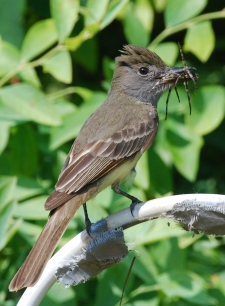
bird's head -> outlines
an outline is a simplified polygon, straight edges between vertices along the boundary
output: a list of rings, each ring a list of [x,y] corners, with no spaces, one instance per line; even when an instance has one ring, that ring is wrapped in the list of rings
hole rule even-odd
[[[197,79],[197,75],[194,71],[195,67],[185,67],[179,68],[166,66],[162,59],[155,53],[145,48],[133,45],[126,45],[122,51],[120,56],[116,58],[116,62],[117,66],[114,73],[112,84],[112,89],[122,91],[123,91],[143,102],[149,102],[156,106],[159,99],[163,92],[180,82],[184,82],[190,80],[191,78],[187,70],[188,70],[195,80]]]

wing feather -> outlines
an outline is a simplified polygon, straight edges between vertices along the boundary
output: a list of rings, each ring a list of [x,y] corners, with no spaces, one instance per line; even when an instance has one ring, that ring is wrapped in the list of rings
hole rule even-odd
[[[75,194],[85,186],[94,182],[104,176],[118,166],[134,155],[139,151],[144,152],[152,143],[155,137],[157,130],[157,125],[158,123],[157,118],[152,118],[153,120],[142,122],[137,126],[122,129],[121,131],[117,132],[110,137],[104,140],[87,144],[80,153],[74,154],[74,149],[71,150],[67,163],[63,170],[55,187],[57,193]],[[64,203],[62,197],[61,201],[56,201],[57,205],[53,203],[50,196],[45,205],[45,209],[53,209]],[[76,143],[75,141],[74,147],[76,147]]]

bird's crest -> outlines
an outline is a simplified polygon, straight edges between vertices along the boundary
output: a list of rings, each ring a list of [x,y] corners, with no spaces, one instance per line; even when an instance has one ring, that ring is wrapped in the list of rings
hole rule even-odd
[[[145,48],[139,46],[131,45],[125,45],[121,51],[121,56],[117,57],[116,61],[119,66],[128,66],[143,63],[143,64],[154,65],[158,67],[166,66],[165,65],[165,64],[159,56],[155,53]]]

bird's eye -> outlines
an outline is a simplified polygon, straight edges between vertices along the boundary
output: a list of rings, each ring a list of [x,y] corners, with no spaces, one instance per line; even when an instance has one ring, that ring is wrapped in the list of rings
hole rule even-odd
[[[139,69],[139,73],[144,76],[145,75],[147,75],[149,71],[149,69],[145,67],[142,67]]]

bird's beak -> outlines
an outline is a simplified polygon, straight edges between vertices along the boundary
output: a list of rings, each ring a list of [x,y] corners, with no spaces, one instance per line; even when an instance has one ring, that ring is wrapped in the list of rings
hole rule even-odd
[[[172,83],[176,85],[179,82],[187,82],[190,80],[191,80],[195,83],[199,76],[198,75],[196,72],[196,68],[194,67],[172,67],[170,68],[156,77],[156,79],[160,79],[160,83],[169,84],[167,83]]]

